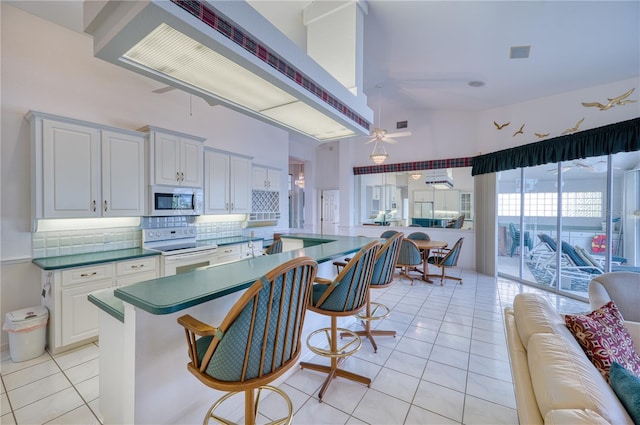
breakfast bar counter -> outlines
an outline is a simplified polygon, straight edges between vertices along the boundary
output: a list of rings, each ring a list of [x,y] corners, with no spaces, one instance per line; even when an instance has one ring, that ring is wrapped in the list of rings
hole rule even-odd
[[[89,295],[89,300],[99,308],[100,392],[101,411],[105,424],[114,423],[158,424],[163,423],[201,423],[204,415],[217,396],[215,392],[205,387],[187,371],[188,355],[184,331],[177,323],[177,318],[187,313],[214,326],[218,325],[246,288],[273,268],[293,258],[308,256],[320,263],[356,252],[375,238],[306,234],[282,234],[283,241],[294,249],[273,255],[264,255],[227,264],[205,267],[181,274],[150,280],[119,288],[100,291]],[[323,316],[308,312],[306,317],[303,339],[311,332],[327,325]],[[313,354],[307,350],[302,353],[301,360]]]

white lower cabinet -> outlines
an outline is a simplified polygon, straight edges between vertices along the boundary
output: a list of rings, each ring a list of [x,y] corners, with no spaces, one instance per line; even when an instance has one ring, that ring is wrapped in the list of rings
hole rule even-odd
[[[61,291],[61,344],[64,346],[80,342],[97,336],[98,322],[98,309],[88,301],[87,296],[91,292],[112,287],[112,279],[105,279],[90,284],[75,286]]]
[[[158,257],[144,257],[139,259],[123,261],[116,263],[116,281],[115,283],[117,287],[125,286],[144,281],[159,278],[159,264]]]
[[[228,263],[241,260],[241,244],[236,244],[234,245],[226,245],[218,247],[217,255],[215,261],[216,265]]]
[[[46,270],[42,272],[43,303],[49,310],[48,347],[54,354],[63,351],[70,349],[96,339],[98,334],[98,308],[88,300],[88,295],[92,292],[117,286],[123,286],[151,279],[158,278],[158,257],[142,257],[137,259],[105,263],[84,267],[79,267],[56,270]]]

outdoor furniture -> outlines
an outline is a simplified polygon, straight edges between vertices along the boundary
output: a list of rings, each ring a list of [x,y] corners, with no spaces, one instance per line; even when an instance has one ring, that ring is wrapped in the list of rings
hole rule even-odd
[[[510,222],[509,227],[509,231],[511,238],[512,242],[510,250],[510,256],[512,257],[517,250],[520,246],[521,231],[517,230],[514,224]],[[528,248],[530,252],[533,248],[533,244],[530,238],[529,231],[524,231],[524,246]]]

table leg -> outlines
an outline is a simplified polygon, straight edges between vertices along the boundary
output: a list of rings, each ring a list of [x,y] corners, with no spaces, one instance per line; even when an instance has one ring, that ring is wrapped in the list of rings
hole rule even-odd
[[[423,280],[428,283],[433,283],[433,281],[429,279],[428,268],[428,259],[430,251],[429,249],[425,249],[424,251],[423,260]]]

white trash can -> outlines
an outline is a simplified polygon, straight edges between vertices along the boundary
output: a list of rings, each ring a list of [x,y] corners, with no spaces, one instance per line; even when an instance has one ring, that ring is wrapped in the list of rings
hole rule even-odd
[[[20,362],[29,360],[40,356],[44,351],[46,340],[46,326],[48,319],[48,310],[42,306],[37,306],[6,313],[5,322],[2,329],[8,332],[9,338],[10,357],[13,362]]]

